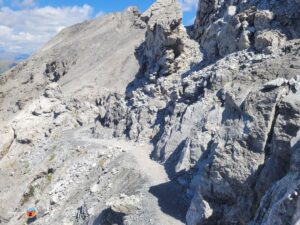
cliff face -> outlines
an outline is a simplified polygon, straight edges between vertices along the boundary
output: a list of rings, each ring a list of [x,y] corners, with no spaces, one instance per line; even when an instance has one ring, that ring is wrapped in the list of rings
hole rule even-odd
[[[222,87],[215,95],[222,94],[222,108],[219,116],[212,119],[205,117],[206,124],[213,123],[214,133],[211,133],[210,143],[203,148],[204,152],[197,159],[198,172],[192,179],[190,187],[194,188],[195,192],[187,217],[188,224],[216,224],[219,220],[224,224],[295,224],[299,222],[297,194],[299,190],[298,174],[294,160],[298,153],[296,137],[299,130],[299,92],[298,85],[294,81],[299,79],[299,71],[294,69],[294,62],[299,65],[299,26],[300,6],[298,1],[199,1],[199,8],[194,28],[194,37],[198,40],[203,51],[209,61],[221,58],[216,64],[227,59],[233,68],[240,68],[230,77],[234,80],[223,82]],[[246,63],[242,58],[237,67],[232,65],[236,55],[247,57]],[[215,102],[211,107],[215,111],[217,107]],[[247,58],[248,53],[256,54]],[[224,68],[220,74],[224,77]],[[285,62],[293,59],[291,64]],[[201,131],[200,136],[207,131]],[[235,54],[230,53],[241,51]],[[259,60],[254,59],[259,56]],[[194,154],[187,148],[190,153]]]
[[[0,144],[1,202],[0,223],[21,224],[22,220],[17,218],[25,206],[35,205],[43,212],[35,224],[100,224],[186,224],[190,225],[209,224],[247,224],[251,225],[298,224],[300,218],[298,197],[300,189],[299,169],[300,91],[300,4],[298,0],[282,1],[255,0],[241,1],[200,1],[194,28],[187,32],[183,25],[180,5],[175,0],[159,0],[141,15],[134,7],[122,13],[110,15],[66,29],[30,59],[2,76],[0,86],[1,137]],[[165,169],[148,160],[146,152],[149,141],[153,147],[150,158],[161,163]]]
[[[299,7],[297,1],[289,1],[285,2],[279,1],[257,0],[237,1],[222,0],[220,1],[199,1],[199,7],[194,26],[194,36],[199,42],[208,59],[216,57],[223,57],[238,50],[251,49],[265,52],[270,51],[271,47],[278,48],[284,45],[284,41],[299,38],[300,33],[299,26]]]

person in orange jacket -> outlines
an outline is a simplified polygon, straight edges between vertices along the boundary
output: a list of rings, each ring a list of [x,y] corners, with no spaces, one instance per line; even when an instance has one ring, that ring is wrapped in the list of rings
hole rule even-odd
[[[37,217],[37,212],[36,208],[35,208],[31,207],[33,208],[28,208],[26,212],[26,216],[28,221],[30,221],[30,222],[35,220]]]

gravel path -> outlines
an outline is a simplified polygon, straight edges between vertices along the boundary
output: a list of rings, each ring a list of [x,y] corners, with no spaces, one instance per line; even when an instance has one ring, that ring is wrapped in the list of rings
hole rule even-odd
[[[139,143],[116,139],[99,139],[89,138],[82,134],[81,130],[74,131],[73,138],[76,140],[80,140],[87,143],[100,144],[98,145],[114,148],[124,149],[129,154],[131,154],[133,159],[138,167],[137,169],[142,175],[146,177],[148,181],[146,185],[148,189],[148,192],[144,194],[147,199],[147,205],[148,209],[144,209],[142,210],[150,211],[155,214],[157,221],[152,221],[153,224],[168,225],[180,225],[184,224],[187,205],[182,201],[186,201],[182,197],[181,188],[174,182],[170,180],[163,166],[155,161],[151,160],[150,155],[153,147],[151,145],[144,143]]]

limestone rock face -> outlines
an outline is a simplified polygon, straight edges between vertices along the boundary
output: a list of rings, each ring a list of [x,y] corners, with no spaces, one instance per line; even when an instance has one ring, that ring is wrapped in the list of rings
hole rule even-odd
[[[133,6],[120,13],[110,14],[65,29],[29,59],[0,76],[0,224],[19,225],[27,223],[23,211],[29,207],[37,207],[40,217],[33,224],[76,225],[88,224],[211,225],[282,225],[299,223],[300,165],[299,139],[300,135],[300,32],[299,1],[245,0],[200,0],[194,26],[186,28],[182,25],[182,14],[180,4],[174,0],[157,0],[145,13],[141,13]]]
[[[4,157],[9,151],[10,148],[13,143],[14,139],[15,139],[14,135],[14,131],[11,127],[7,126],[6,127],[2,127],[2,129],[0,131],[1,136],[0,145],[0,158]]]
[[[267,47],[276,48],[282,47],[284,42],[285,42],[285,36],[277,32],[271,31],[267,31],[265,32],[261,32],[256,34],[255,39],[255,48],[260,51],[261,51],[267,48]]]
[[[257,183],[256,188],[257,194],[266,193],[259,208],[254,224],[266,223],[270,221],[285,221],[288,217],[293,218],[295,222],[297,217],[297,199],[299,187],[299,180],[294,177],[295,171],[299,171],[297,156],[298,158],[299,138],[299,124],[300,120],[299,99],[299,92],[295,93],[291,92],[283,99],[278,107],[278,116],[276,121],[272,138],[270,155],[266,164],[262,171]],[[274,191],[282,188],[287,188],[286,191],[272,197],[269,196]],[[277,203],[268,208],[264,205],[266,200],[268,199]],[[260,215],[258,214],[263,207],[268,210],[266,212]],[[283,215],[276,215],[270,212],[274,212],[278,211],[282,211]],[[271,187],[274,182],[282,178],[282,180],[275,183],[274,187]],[[287,208],[283,208],[285,203],[287,204]],[[280,195],[282,199],[278,200]],[[284,174],[288,174],[285,177]],[[289,188],[287,185],[289,183]]]
[[[254,0],[246,1],[231,1],[227,0],[217,1],[204,1],[200,0],[197,15],[194,26],[194,36],[199,42],[208,59],[221,56],[222,57],[235,51],[246,49],[253,47],[258,51],[262,51],[268,47],[275,49],[281,47],[286,39],[298,38],[300,34],[299,25],[299,4],[293,1],[285,3],[279,1],[273,2],[263,0],[259,1]]]
[[[60,90],[59,84],[55,83],[53,83],[49,84],[48,86],[46,86],[44,94],[45,97],[50,98],[60,98],[61,96],[61,88]]]
[[[151,6],[148,10],[141,15],[141,18],[147,23],[147,30],[145,38],[145,42],[143,46],[141,46],[142,62],[140,73],[149,77],[155,77],[166,76],[179,71],[188,69],[194,63],[199,62],[201,58],[197,43],[189,38],[185,28],[182,23],[182,12],[179,3],[174,0],[159,0]]]

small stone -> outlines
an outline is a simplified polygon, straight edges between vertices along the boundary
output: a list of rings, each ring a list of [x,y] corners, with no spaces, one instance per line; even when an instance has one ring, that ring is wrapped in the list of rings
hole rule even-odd
[[[54,205],[58,203],[58,197],[55,195],[51,197],[50,201],[50,205]]]
[[[121,194],[119,197],[115,197],[110,199],[106,204],[107,206],[111,207],[112,210],[119,213],[123,213],[126,214],[126,215],[135,213],[141,207],[139,206],[141,199],[137,196],[128,196],[124,194]]]
[[[270,81],[265,84],[264,83],[263,89],[266,90],[264,89],[269,89],[279,87],[284,85],[288,83],[288,81],[286,79],[282,78],[277,78],[277,79]]]
[[[240,37],[238,45],[240,50],[246,49],[250,47],[251,43],[250,42],[249,35],[249,31],[243,31]]]
[[[88,209],[88,214],[91,215],[95,214],[95,209],[96,208],[92,207]]]
[[[54,82],[50,84],[46,87],[44,94],[45,97],[50,98],[58,98],[58,99],[62,97],[62,94],[59,84],[55,82]]]
[[[113,175],[117,174],[118,173],[118,169],[114,168],[113,168],[111,172]]]
[[[230,16],[234,16],[236,14],[237,8],[236,6],[232,6],[232,5],[228,7],[227,14]]]
[[[254,25],[257,30],[259,30],[268,29],[270,26],[270,22],[274,19],[274,15],[271,11],[267,10],[261,10],[263,11],[259,11],[255,14]]]
[[[98,184],[94,184],[90,189],[91,193],[96,193],[100,191],[100,186]]]
[[[257,32],[257,33],[255,37],[255,48],[259,51],[261,51],[268,47],[277,48],[281,46],[285,43],[286,39],[286,37],[282,34],[276,31],[266,31],[264,32]]]

